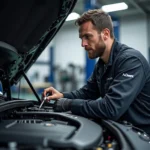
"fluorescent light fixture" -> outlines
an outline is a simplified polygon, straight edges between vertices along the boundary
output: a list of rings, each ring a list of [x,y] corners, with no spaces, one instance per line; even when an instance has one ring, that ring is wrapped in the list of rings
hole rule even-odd
[[[67,21],[69,21],[74,20],[79,18],[81,16],[77,13],[73,12],[70,14],[69,15],[66,20]]]
[[[120,3],[118,3],[107,5],[102,6],[102,10],[106,12],[111,12],[115,11],[124,10],[128,8],[128,5],[126,3],[122,2]]]

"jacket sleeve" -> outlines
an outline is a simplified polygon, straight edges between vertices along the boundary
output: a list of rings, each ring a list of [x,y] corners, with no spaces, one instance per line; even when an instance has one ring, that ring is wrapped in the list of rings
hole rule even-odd
[[[117,65],[115,67],[115,75],[113,80],[109,87],[107,92],[103,98],[91,101],[86,100],[86,101],[79,99],[72,101],[71,108],[72,113],[86,117],[95,118],[109,119],[113,120],[117,120],[122,116],[132,103],[141,91],[144,85],[146,79],[144,71],[142,62],[136,57],[132,56],[128,57],[124,56],[124,57],[118,59]]]
[[[100,93],[98,87],[98,85],[96,81],[96,69],[97,65],[96,65],[93,72],[91,76],[88,80],[86,85],[85,85],[81,88],[78,90],[77,90],[70,92],[63,92],[64,98],[75,99],[85,99],[83,100],[89,99],[93,100],[98,98],[99,96],[100,98]]]

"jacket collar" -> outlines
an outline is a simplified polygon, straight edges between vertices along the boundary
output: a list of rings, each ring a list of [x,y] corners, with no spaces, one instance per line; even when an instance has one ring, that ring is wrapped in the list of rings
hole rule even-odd
[[[105,66],[108,66],[106,67],[111,66],[112,66],[114,60],[116,55],[117,55],[117,54],[119,50],[118,46],[119,48],[120,46],[119,47],[120,44],[119,43],[115,38],[111,48],[110,56],[108,62]],[[103,65],[104,63],[102,59],[100,58],[98,62],[98,63]]]
[[[118,48],[118,44],[119,44],[117,40],[115,38],[114,41],[112,45],[109,59],[107,66],[112,66],[114,60],[116,55],[117,54],[119,49]]]

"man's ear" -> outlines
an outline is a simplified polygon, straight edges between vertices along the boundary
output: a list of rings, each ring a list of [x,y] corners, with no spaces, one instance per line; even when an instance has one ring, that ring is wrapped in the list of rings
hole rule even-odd
[[[104,41],[107,40],[107,36],[103,33],[105,32],[101,32],[101,37]]]
[[[105,34],[104,36],[104,40],[107,40],[107,36]]]
[[[109,29],[106,28],[101,32],[104,40],[106,40],[110,37],[110,33]]]

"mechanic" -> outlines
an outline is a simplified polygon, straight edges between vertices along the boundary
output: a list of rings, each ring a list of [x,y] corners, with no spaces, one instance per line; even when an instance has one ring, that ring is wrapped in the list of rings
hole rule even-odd
[[[82,42],[82,47],[84,47],[88,54],[88,57],[91,59],[99,58],[96,64],[93,72],[91,76],[83,87],[77,90],[70,92],[58,92],[55,88],[51,87],[45,89],[42,95],[44,98],[48,92],[52,94],[47,97],[47,102],[54,98],[56,101],[55,111],[63,112],[66,111],[70,111],[74,114],[83,116],[89,118],[94,118],[109,119],[117,121],[125,120],[140,128],[144,130],[150,134],[150,68],[149,64],[143,55],[138,51],[126,45],[120,43],[116,40],[114,36],[113,25],[110,15],[99,9],[90,10],[82,14],[82,16],[76,20],[76,23],[79,27],[79,36]]]

